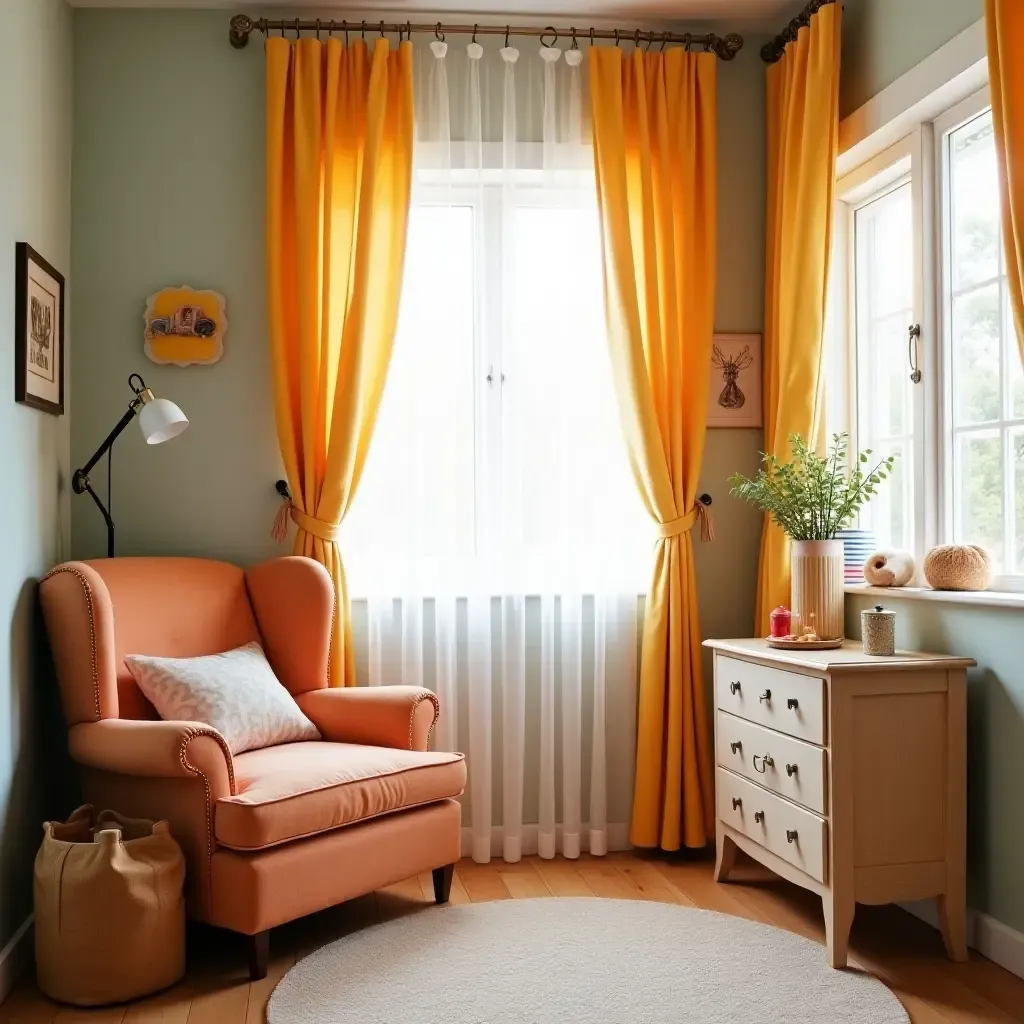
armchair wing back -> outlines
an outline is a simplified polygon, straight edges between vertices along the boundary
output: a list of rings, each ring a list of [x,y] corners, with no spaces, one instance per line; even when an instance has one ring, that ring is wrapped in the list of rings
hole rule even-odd
[[[192,657],[222,652],[255,641],[261,643],[276,674],[294,695],[327,686],[330,628],[333,611],[333,585],[325,569],[313,560],[290,557],[272,560],[247,571],[230,564],[194,558],[122,558],[66,563],[53,570],[41,585],[41,598],[57,664],[63,709],[69,725],[111,718],[156,719],[156,712],[140,691],[124,662],[126,653],[170,657]]]

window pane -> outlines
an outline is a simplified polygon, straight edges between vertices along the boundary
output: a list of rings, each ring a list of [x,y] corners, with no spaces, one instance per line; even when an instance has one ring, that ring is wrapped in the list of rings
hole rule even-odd
[[[991,112],[987,112],[955,131],[950,140],[951,210],[953,227],[951,260],[954,292],[997,277],[1000,264],[1000,226],[998,178]]]
[[[1024,363],[1022,363],[1021,353],[1015,328],[1013,315],[1005,281],[1003,281],[1003,292],[1004,323],[1003,330],[1006,347],[1005,359],[1009,371],[1010,403],[1010,417],[1014,419],[1024,419]]]
[[[467,206],[415,206],[411,210],[399,324],[384,394],[363,476],[351,510],[345,521],[346,561],[352,594],[399,593],[409,584],[408,571],[413,553],[421,568],[435,560],[453,572],[457,560],[473,555],[475,534],[474,421],[474,208]],[[450,296],[450,301],[438,302],[438,296]]]
[[[908,356],[908,331],[914,320],[913,274],[914,270],[912,192],[909,182],[858,209],[855,215],[856,272],[855,290],[858,381],[857,445],[874,450],[876,459],[896,455],[897,463],[893,477],[887,481],[861,515],[861,526],[875,531],[879,546],[914,549],[913,461],[914,395]]]
[[[1002,565],[1004,550],[1004,515],[1002,435],[998,429],[958,434],[956,456],[957,488],[956,501],[957,541],[979,545],[988,551],[997,565]]]
[[[1014,516],[1014,543],[1015,567],[1009,571],[1024,575],[1024,429],[1018,429],[1011,436],[1011,443],[1014,462],[1013,500]]]
[[[954,299],[952,313],[954,416],[958,425],[1000,420],[1002,405],[1000,379],[1000,318],[999,285],[994,284]]]
[[[519,205],[514,212],[513,237],[514,302],[509,312],[511,331],[503,364],[508,376],[502,393],[505,405],[505,508],[519,510],[518,536],[508,536],[505,542],[518,547],[518,562],[527,588],[571,579],[593,585],[597,575],[605,584],[643,590],[647,582],[652,533],[629,468],[614,392],[604,316],[599,222],[595,203],[586,201],[565,207]]]

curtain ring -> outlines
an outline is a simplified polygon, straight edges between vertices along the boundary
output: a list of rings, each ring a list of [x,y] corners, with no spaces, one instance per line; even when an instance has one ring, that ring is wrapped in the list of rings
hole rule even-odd
[[[506,24],[506,29],[504,39],[504,47],[508,48],[509,44],[510,26]]]
[[[321,23],[321,19],[317,18],[316,21],[316,38],[318,42],[320,39]]]
[[[476,43],[476,39],[478,27],[478,25],[474,24],[471,40],[472,43]]]
[[[383,19],[381,21],[379,27],[380,34],[381,38],[385,38],[384,25]]]
[[[296,17],[294,24],[296,35],[297,42],[300,38],[301,27],[300,26],[300,20]]]
[[[575,50],[579,50],[575,26],[571,27],[571,39],[572,37],[571,49]]]
[[[342,20],[342,27],[344,32],[345,42],[345,46],[348,47],[349,43],[349,29],[346,20]]]
[[[614,43],[617,48],[620,43],[620,38],[619,40],[620,33],[618,29],[614,29]]]
[[[669,34],[667,31],[662,33],[662,35],[660,47],[660,51],[663,52],[666,48],[669,36]]]
[[[361,38],[365,43],[366,22],[365,20],[361,22]]]
[[[445,35],[441,28],[441,23],[442,22],[438,21],[435,27],[435,38],[439,41],[445,41]]]
[[[644,48],[644,53],[649,52],[653,41],[653,37],[651,33],[648,33],[646,41],[646,44]]]
[[[684,37],[684,42],[685,50],[688,54],[691,52],[692,36],[688,31]]]
[[[558,40],[558,35],[556,30],[551,26],[547,26],[540,36],[541,45],[547,47],[554,47]],[[545,43],[545,36],[550,33],[553,37],[552,43]]]
[[[412,35],[411,26],[411,22],[407,20],[405,29],[407,38],[407,41],[411,43],[411,33]]]
[[[714,37],[711,35],[707,35],[704,40],[703,48],[703,52],[708,53],[712,51]]]
[[[334,26],[335,24],[333,17],[330,21],[328,31],[329,38],[333,37]]]
[[[589,30],[590,42],[590,46],[593,47],[595,40],[595,31],[592,25]]]
[[[640,30],[636,28],[634,36],[634,49],[638,48],[640,43]]]

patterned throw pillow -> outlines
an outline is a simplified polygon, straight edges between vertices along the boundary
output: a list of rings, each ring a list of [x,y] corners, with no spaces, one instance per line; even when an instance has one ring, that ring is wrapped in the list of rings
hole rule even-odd
[[[294,741],[320,740],[320,734],[312,722],[305,716],[283,684],[278,680],[258,643],[252,643],[220,654],[188,658],[171,658],[129,655],[124,659],[138,686],[164,720],[201,722],[217,729],[224,737],[232,754]]]

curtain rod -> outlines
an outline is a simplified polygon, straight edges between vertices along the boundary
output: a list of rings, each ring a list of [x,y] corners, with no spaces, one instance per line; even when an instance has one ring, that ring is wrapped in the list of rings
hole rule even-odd
[[[763,46],[760,52],[763,61],[767,63],[775,63],[782,59],[787,44],[796,40],[800,29],[809,26],[811,17],[823,7],[838,1],[836,0],[811,0],[788,24],[785,29]]]
[[[524,36],[539,37],[542,42],[549,36],[553,37],[549,45],[560,39],[589,42],[598,39],[615,40],[616,44],[621,42],[656,44],[663,48],[670,43],[701,47],[707,52],[715,52],[721,60],[731,61],[743,46],[743,37],[734,33],[721,37],[714,34],[701,35],[621,29],[586,29],[527,26],[514,26],[437,24],[353,22],[319,19],[314,20],[253,18],[243,13],[230,18],[229,40],[234,48],[244,48],[252,32],[258,31],[268,36],[272,32],[308,32],[332,34],[358,32],[365,37],[367,31],[381,34],[391,33],[409,37],[413,33],[432,33],[441,39],[446,34]]]

